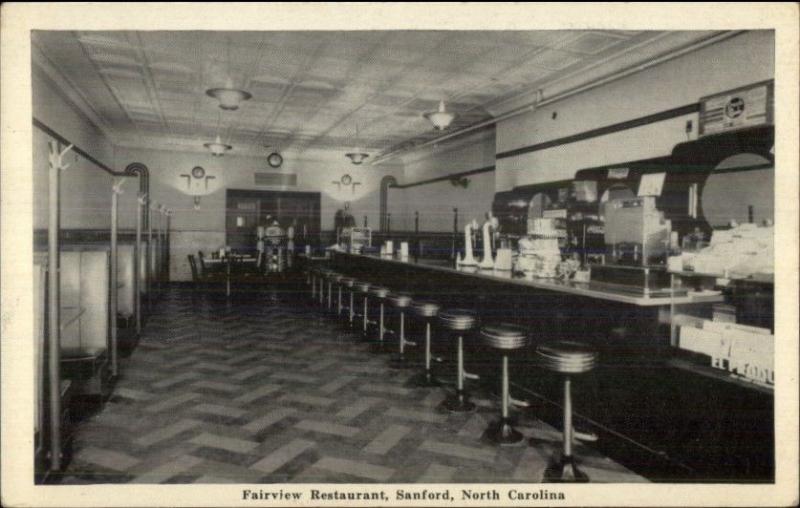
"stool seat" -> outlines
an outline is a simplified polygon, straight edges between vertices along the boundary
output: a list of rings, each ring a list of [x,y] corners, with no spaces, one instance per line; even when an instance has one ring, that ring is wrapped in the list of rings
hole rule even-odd
[[[390,291],[389,289],[384,287],[378,286],[372,286],[370,289],[370,293],[374,296],[378,298],[386,298],[388,295]]]
[[[477,322],[477,314],[473,311],[465,309],[447,309],[439,312],[439,319],[441,324],[447,329],[455,331],[465,331],[474,328]]]
[[[421,301],[423,302],[415,301],[413,304],[413,309],[416,314],[421,317],[435,317],[440,309],[439,305],[433,302]]]
[[[332,277],[334,282],[338,283],[342,282],[343,279],[348,278],[344,275],[339,273],[337,273]]]
[[[368,293],[372,284],[367,283],[369,282],[358,281],[354,284],[355,289],[359,292],[364,293]]]
[[[503,350],[515,350],[525,347],[528,343],[528,336],[524,329],[511,325],[501,324],[499,325],[487,325],[481,328],[481,335],[485,343],[491,347]]]
[[[598,354],[588,346],[581,343],[570,341],[557,341],[540,345],[536,351],[537,356],[543,367],[554,372],[569,374],[580,374],[591,370],[597,365]]]
[[[412,302],[412,299],[410,295],[401,293],[393,293],[388,296],[388,299],[394,307],[401,308],[406,308],[410,306]]]
[[[349,288],[353,288],[357,281],[353,278],[347,277],[343,277],[339,282],[343,285]]]

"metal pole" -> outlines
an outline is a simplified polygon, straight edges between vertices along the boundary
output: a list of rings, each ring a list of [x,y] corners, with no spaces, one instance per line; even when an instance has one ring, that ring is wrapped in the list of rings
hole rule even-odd
[[[146,209],[148,218],[147,219],[147,231],[148,243],[146,256],[146,276],[148,292],[147,303],[148,301],[148,310],[152,309],[151,308],[154,289],[153,286],[154,286],[152,278],[152,268],[153,258],[152,260],[153,247],[152,238],[153,240],[152,229],[152,208],[148,205]]]
[[[505,423],[508,417],[509,401],[509,382],[508,363],[508,359],[507,355],[503,355],[502,362],[502,417]]]
[[[458,370],[457,377],[457,391],[460,398],[463,392],[464,386],[464,367],[463,344],[463,336],[459,334],[458,341],[458,347],[457,366]]]
[[[363,322],[363,331],[364,335],[366,335],[368,327],[368,297],[366,293],[365,292],[364,299]]]
[[[60,261],[59,238],[59,183],[61,166],[60,143],[50,141],[49,193],[48,256],[48,378],[50,411],[50,447],[51,457],[50,468],[53,472],[61,468],[61,404],[60,381],[60,274],[59,269]]]
[[[136,229],[136,244],[134,254],[134,281],[135,303],[136,333],[141,334],[141,287],[141,262],[142,254],[141,250],[142,242],[142,221],[143,211],[142,209],[145,199],[144,195],[140,194],[137,200]]]
[[[404,334],[404,313],[401,309],[400,316],[400,332],[399,341],[400,355],[402,359],[404,352],[405,341]]]
[[[431,328],[430,321],[426,321],[426,333],[425,337],[426,341],[425,360],[425,366],[426,374],[430,374],[431,354],[430,350],[431,332]]]
[[[453,228],[453,235],[451,251],[451,259],[456,259],[456,250],[458,234],[459,234],[458,229],[458,208],[453,208],[454,217]]]
[[[569,377],[565,377],[564,384],[564,427],[563,432],[564,442],[563,444],[564,458],[570,458],[572,455],[572,441],[573,437],[572,418],[571,386],[571,381]]]
[[[383,299],[380,304],[379,330],[379,339],[381,343],[383,342],[384,334],[384,304]]]
[[[110,313],[111,325],[111,373],[115,378],[118,374],[118,334],[117,323],[118,301],[118,246],[117,242],[118,238],[118,196],[122,182],[120,182],[112,186],[111,221],[111,257],[110,261],[111,271],[111,292],[110,299],[111,309]]]
[[[414,248],[415,254],[415,260],[418,260],[420,252],[419,225],[419,212],[415,210],[415,250]]]

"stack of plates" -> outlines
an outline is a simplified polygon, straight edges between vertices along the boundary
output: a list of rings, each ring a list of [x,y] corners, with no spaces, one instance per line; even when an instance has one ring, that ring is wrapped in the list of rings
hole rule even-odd
[[[544,344],[538,347],[536,352],[543,367],[551,371],[569,374],[579,374],[593,369],[596,365],[598,357],[598,353],[585,344],[569,341],[559,341]]]

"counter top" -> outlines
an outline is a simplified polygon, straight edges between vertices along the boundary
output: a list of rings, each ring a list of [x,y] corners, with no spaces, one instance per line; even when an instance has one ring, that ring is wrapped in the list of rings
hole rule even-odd
[[[609,289],[592,287],[590,283],[579,282],[554,279],[533,279],[507,271],[472,269],[475,271],[469,271],[452,267],[450,261],[424,259],[403,261],[392,258],[385,258],[375,255],[353,254],[335,250],[335,254],[351,257],[357,259],[365,259],[397,265],[416,267],[483,279],[496,282],[506,283],[565,293],[640,306],[654,306],[681,305],[695,303],[713,303],[723,301],[722,296],[717,294],[692,294],[672,297],[668,296],[643,296]]]

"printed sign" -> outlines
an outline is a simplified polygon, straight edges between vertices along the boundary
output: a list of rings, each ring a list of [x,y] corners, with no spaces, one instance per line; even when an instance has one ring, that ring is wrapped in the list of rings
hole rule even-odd
[[[700,128],[700,135],[708,135],[751,126],[769,124],[773,123],[773,99],[772,95],[773,87],[771,82],[734,90],[717,95],[701,99]]]

